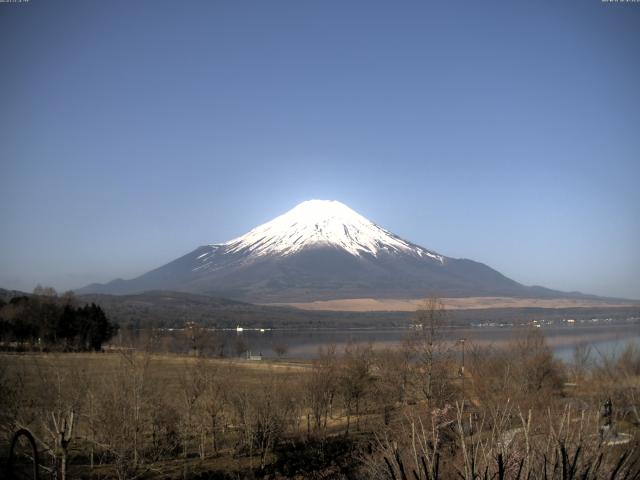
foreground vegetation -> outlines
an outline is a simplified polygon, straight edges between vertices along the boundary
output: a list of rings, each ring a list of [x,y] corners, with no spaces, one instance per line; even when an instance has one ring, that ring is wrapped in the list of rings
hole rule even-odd
[[[42,477],[73,478],[430,478],[638,478],[640,471],[636,449],[640,442],[640,348],[631,344],[615,358],[600,357],[585,346],[578,348],[570,365],[561,364],[552,354],[539,330],[523,330],[506,349],[480,348],[466,342],[444,342],[439,334],[446,319],[438,300],[431,300],[418,312],[415,330],[400,349],[375,351],[368,345],[349,345],[343,353],[327,347],[314,362],[254,362],[198,356],[153,355],[153,337],[143,349],[122,348],[112,353],[13,354],[0,356],[1,452],[6,458],[12,434],[20,428],[29,429],[39,446]],[[29,450],[21,439],[16,449],[15,470],[29,470]]]

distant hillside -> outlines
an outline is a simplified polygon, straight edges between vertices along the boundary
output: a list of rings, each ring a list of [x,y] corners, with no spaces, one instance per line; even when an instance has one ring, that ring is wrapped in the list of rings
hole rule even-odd
[[[263,306],[235,301],[223,298],[169,291],[153,291],[134,295],[114,295],[92,294],[77,296],[78,304],[94,302],[102,307],[109,318],[122,326],[131,325],[137,328],[181,328],[188,322],[195,322],[208,327],[231,328],[240,325],[247,327],[293,328],[323,328],[346,327],[371,328],[385,326],[406,326],[414,317],[414,312],[363,312],[307,311],[289,307]],[[492,308],[448,311],[447,315],[452,325],[468,325],[472,323],[499,322],[524,322],[543,319],[558,320],[565,318],[585,319],[609,317],[622,320],[631,317],[640,318],[640,305],[625,307],[593,307],[549,308],[532,307],[522,308]],[[7,302],[11,297],[31,294],[23,292],[0,289],[0,298]]]
[[[305,311],[290,307],[261,306],[219,298],[176,292],[153,291],[141,294],[120,296],[110,295],[83,295],[78,298],[83,302],[94,302],[102,306],[110,317],[122,324],[132,324],[138,327],[181,327],[187,322],[192,321],[206,326],[227,328],[239,325],[250,327],[292,328],[406,326],[414,316],[414,312],[361,312]],[[622,319],[630,317],[640,317],[640,306],[625,307],[521,308],[495,308],[447,311],[452,325],[464,325],[481,322],[524,322],[536,319],[559,320],[565,318],[588,319],[596,317]]]
[[[239,324],[248,327],[325,327],[345,325],[364,327],[381,324],[390,325],[404,325],[412,315],[403,312],[382,312],[362,313],[340,312],[309,312],[291,307],[279,307],[255,305],[219,297],[168,291],[152,291],[131,295],[115,295],[95,294],[77,295],[77,304],[95,303],[103,308],[109,318],[123,325],[132,325],[138,328],[160,327],[173,328],[182,328],[188,321],[211,327],[230,328]],[[30,293],[0,288],[0,297],[5,303],[15,296],[30,296]]]
[[[103,307],[109,317],[123,324],[131,324],[141,327],[147,326],[162,327],[182,327],[187,322],[195,322],[202,325],[226,328],[238,325],[250,327],[323,327],[340,325],[367,326],[374,324],[405,324],[410,315],[405,312],[384,312],[362,313],[338,312],[310,312],[290,307],[282,307],[262,306],[220,298],[181,292],[153,291],[132,295],[114,295],[90,294],[77,296],[81,302],[94,302]]]
[[[0,288],[0,300],[6,302],[7,302],[12,298],[19,296],[29,296],[30,294],[28,293],[16,290],[9,290]]]

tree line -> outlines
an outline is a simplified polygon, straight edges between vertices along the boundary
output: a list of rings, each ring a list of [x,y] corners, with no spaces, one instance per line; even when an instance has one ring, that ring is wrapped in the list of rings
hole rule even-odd
[[[118,330],[118,325],[110,321],[101,307],[93,303],[80,306],[72,292],[59,296],[54,289],[39,287],[34,290],[33,295],[12,297],[7,303],[0,298],[0,341],[6,348],[10,346],[16,349],[52,349],[70,351],[99,351],[104,343],[113,337]]]

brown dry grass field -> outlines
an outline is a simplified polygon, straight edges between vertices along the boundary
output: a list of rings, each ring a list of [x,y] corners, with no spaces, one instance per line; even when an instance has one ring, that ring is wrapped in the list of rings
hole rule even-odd
[[[264,386],[266,377],[283,383],[300,382],[310,370],[312,363],[301,361],[253,361],[234,359],[204,358],[173,354],[150,354],[146,381],[162,392],[164,397],[174,399],[172,403],[179,405],[183,402],[185,374],[193,368],[214,369],[223,372],[225,378],[232,379],[233,388],[259,393]],[[70,371],[79,371],[91,377],[92,381],[98,384],[106,384],[122,372],[123,356],[117,352],[107,353],[0,353],[0,367],[6,379],[20,379],[22,389],[20,398],[29,399],[27,403],[36,405],[42,397],[42,379],[55,377]],[[155,462],[145,474],[145,478],[181,478],[192,475],[196,472],[221,471],[229,472],[250,470],[252,464],[255,469],[255,462],[244,456],[233,456],[222,449],[220,455],[212,455],[203,460],[194,455],[176,461],[169,459]],[[84,478],[88,471],[85,451],[80,448],[82,444],[76,439],[72,444],[71,452],[76,460],[70,465],[70,478]],[[91,472],[91,478],[111,478],[115,476],[112,464],[97,465]],[[73,435],[77,438],[89,436],[87,421],[80,420]],[[3,443],[0,458],[4,458],[9,446]],[[2,478],[2,461],[0,461],[0,478]],[[31,405],[23,404],[29,410]]]
[[[532,307],[545,308],[602,307],[626,307],[635,305],[628,303],[598,300],[557,299],[515,298],[507,297],[469,297],[465,298],[441,298],[446,309],[453,310],[507,308],[528,308]],[[295,303],[281,303],[267,304],[274,306],[289,306],[306,310],[327,311],[367,312],[378,311],[414,311],[425,301],[421,299],[389,299],[357,298],[355,299],[343,299]]]
[[[233,378],[238,379],[250,386],[261,384],[265,373],[270,373],[290,377],[299,377],[299,374],[309,370],[311,363],[303,361],[278,361],[274,360],[252,361],[234,359],[200,358],[175,354],[150,354],[149,374],[152,381],[160,383],[167,392],[176,392],[181,388],[180,380],[184,375],[185,369],[199,362],[222,369]],[[0,365],[6,368],[8,376],[20,375],[25,379],[28,387],[34,387],[41,374],[51,370],[81,369],[90,373],[92,377],[109,377],[118,369],[121,361],[121,356],[117,353],[41,353],[0,354]]]
[[[594,459],[604,454],[603,472],[608,477],[621,455],[630,455],[640,444],[639,388],[640,350],[632,344],[618,357],[589,363],[585,351],[577,353],[574,365],[559,363],[538,330],[524,331],[503,349],[468,344],[464,370],[446,344],[432,343],[427,331],[403,348],[375,351],[366,346],[351,346],[349,351],[323,354],[317,361],[250,361],[150,353],[128,349],[111,353],[42,353],[0,354],[0,392],[17,388],[14,400],[0,399],[7,414],[2,434],[0,465],[5,461],[9,436],[18,427],[28,427],[43,445],[51,442],[50,420],[78,412],[78,420],[68,452],[68,478],[226,479],[259,478],[274,480],[314,478],[361,479],[403,478],[390,475],[389,469],[419,470],[423,466],[411,452],[433,459],[442,453],[441,476],[429,478],[453,478],[457,472],[467,480],[478,478],[462,447],[484,452],[483,468],[495,471],[497,451],[509,456],[511,462],[524,461],[533,478],[572,478],[556,476],[543,477],[540,469],[546,458],[556,458],[559,448],[567,446],[573,456],[581,449],[580,469],[592,468]],[[603,428],[602,404],[608,400],[614,404],[612,434]],[[61,449],[43,450],[46,461],[61,464]],[[617,440],[620,433],[627,443],[614,449],[597,439]],[[219,408],[216,424],[211,423],[213,408]],[[636,472],[633,462],[624,464],[625,471]],[[417,442],[414,429],[419,428],[423,438]]]

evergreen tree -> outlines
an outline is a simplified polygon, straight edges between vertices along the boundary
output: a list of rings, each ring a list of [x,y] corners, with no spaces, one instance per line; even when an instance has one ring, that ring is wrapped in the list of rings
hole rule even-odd
[[[9,303],[0,306],[0,339],[10,339],[20,342],[41,342],[48,346],[67,349],[71,348],[81,350],[100,350],[103,344],[111,338],[118,331],[118,325],[110,322],[102,308],[94,303],[80,307],[75,307],[73,298],[68,295],[59,299],[52,290],[40,287],[33,296],[14,297]]]

